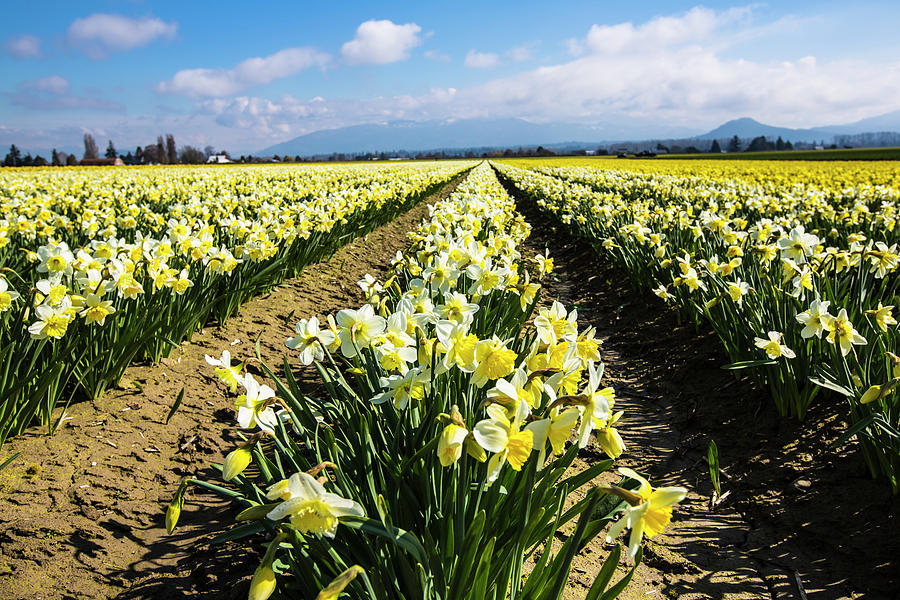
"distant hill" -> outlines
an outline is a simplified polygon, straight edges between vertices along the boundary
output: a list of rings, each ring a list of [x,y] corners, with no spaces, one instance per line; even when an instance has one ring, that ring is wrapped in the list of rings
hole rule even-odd
[[[780,136],[786,141],[797,142],[820,140],[830,141],[835,135],[850,135],[873,132],[900,132],[900,110],[861,120],[850,124],[823,126],[807,129],[795,129],[768,125],[746,117],[729,121],[718,127],[706,133],[695,137],[706,140],[730,138],[736,135],[740,138],[749,138],[764,136],[771,139],[775,139]]]
[[[625,118],[611,119],[607,122],[587,124],[567,123],[534,123],[517,118],[413,121],[396,121],[358,125],[317,131],[253,152],[256,156],[310,156],[337,153],[353,153],[405,151],[410,152],[469,149],[492,149],[543,146],[558,148],[589,148],[631,140],[705,140],[730,138],[736,135],[743,139],[765,136],[773,140],[780,136],[786,141],[796,142],[831,141],[835,135],[890,131],[900,132],[900,110],[848,124],[797,129],[768,125],[747,117],[729,121],[710,131],[700,135],[688,128]]]
[[[521,119],[509,118],[505,119],[467,119],[436,121],[393,121],[385,123],[360,125],[317,131],[265,148],[253,154],[264,156],[275,155],[300,155],[305,156],[338,153],[409,151],[423,151],[466,148],[501,148],[572,143],[587,148],[611,140],[628,138],[628,130],[633,130],[648,138],[655,129],[641,123],[625,122],[610,124],[533,123]],[[695,132],[679,127],[662,128],[667,137],[689,135]]]

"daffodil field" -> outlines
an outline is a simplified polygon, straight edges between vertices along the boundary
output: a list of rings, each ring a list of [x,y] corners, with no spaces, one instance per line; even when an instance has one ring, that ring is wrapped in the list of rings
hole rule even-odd
[[[791,164],[739,161],[730,164],[670,161],[604,161],[592,167],[540,161],[495,166],[507,181],[570,234],[588,240],[597,252],[624,270],[640,292],[653,293],[678,309],[685,318],[710,325],[720,338],[732,362],[726,368],[744,370],[769,390],[780,415],[803,419],[813,402],[843,402],[850,425],[842,440],[856,436],[871,474],[885,479],[896,494],[900,489],[900,341],[896,316],[900,290],[898,267],[900,169],[892,163]]]
[[[541,282],[554,268],[548,253],[524,257],[519,247],[531,230],[487,163],[480,164],[450,196],[431,207],[430,214],[410,236],[410,245],[394,257],[392,273],[384,282],[368,277],[359,282],[369,302],[323,318],[307,314],[296,323],[296,335],[287,339],[282,375],[264,364],[265,383],[244,368],[253,356],[207,356],[207,362],[235,399],[236,417],[245,439],[224,458],[221,482],[186,478],[168,508],[166,522],[170,533],[176,528],[191,487],[206,487],[242,505],[235,526],[220,533],[215,541],[242,540],[251,545],[263,535],[268,546],[250,584],[250,599],[263,600],[277,591],[285,597],[335,598],[344,591],[352,597],[411,599],[416,598],[560,598],[566,586],[573,557],[594,537],[604,534],[611,543],[628,527],[628,556],[635,560],[629,574],[613,582],[621,551],[614,543],[586,596],[590,599],[618,597],[640,561],[642,539],[662,532],[687,490],[681,487],[654,488],[642,475],[624,468],[596,483],[624,450],[628,437],[618,433],[614,389],[602,385],[604,368],[593,328],[579,327],[577,312],[557,302],[538,308]],[[298,365],[315,365],[323,391],[312,396],[293,375]],[[608,458],[586,466],[575,457],[594,438]],[[560,543],[556,532],[568,526]]]
[[[220,323],[233,314],[242,302],[269,289],[350,240],[395,216],[473,164],[448,162],[405,165],[317,167],[197,168],[155,168],[120,170],[72,169],[2,170],[0,185],[0,443],[38,419],[52,430],[52,416],[57,403],[79,397],[96,398],[117,382],[133,359],[158,360],[210,320]]]

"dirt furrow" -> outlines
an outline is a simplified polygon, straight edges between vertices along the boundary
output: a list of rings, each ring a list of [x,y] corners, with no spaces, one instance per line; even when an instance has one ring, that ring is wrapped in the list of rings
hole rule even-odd
[[[23,456],[0,473],[0,597],[40,600],[70,598],[221,598],[246,597],[247,578],[259,560],[240,544],[208,547],[209,535],[234,521],[226,503],[212,495],[191,491],[176,533],[166,536],[163,513],[182,477],[198,474],[211,481],[219,478],[208,465],[221,462],[237,441],[232,397],[213,377],[203,355],[219,356],[227,348],[236,360],[251,360],[257,338],[264,362],[278,368],[296,318],[327,314],[364,301],[356,282],[369,272],[376,276],[386,271],[394,254],[406,245],[406,235],[428,214],[426,205],[449,195],[462,178],[458,178],[404,215],[343,247],[328,260],[305,268],[301,276],[250,302],[222,327],[208,326],[158,364],[129,367],[120,385],[100,399],[70,406],[56,435],[49,437],[36,428],[7,443],[1,456],[21,452]],[[180,389],[185,388],[184,401],[167,426],[164,421]],[[248,368],[260,373],[252,359]]]

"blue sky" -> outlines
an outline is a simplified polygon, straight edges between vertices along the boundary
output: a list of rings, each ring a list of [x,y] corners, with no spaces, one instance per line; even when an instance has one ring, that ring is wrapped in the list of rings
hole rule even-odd
[[[313,3],[72,2],[15,3],[5,8],[0,30],[0,144],[16,143],[24,148],[77,147],[86,130],[125,149],[150,142],[160,133],[172,132],[179,142],[246,153],[318,129],[370,122],[481,117],[519,117],[538,122],[611,123],[636,137],[705,131],[731,118],[749,116],[774,125],[801,127],[853,121],[900,108],[899,5],[887,2],[783,2],[764,4],[672,2],[576,2],[456,3],[352,2]]]

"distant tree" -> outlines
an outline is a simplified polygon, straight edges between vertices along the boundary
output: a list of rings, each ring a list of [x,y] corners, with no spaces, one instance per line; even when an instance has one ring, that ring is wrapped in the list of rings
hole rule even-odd
[[[711,153],[715,153],[717,154],[722,152],[722,150],[718,140],[714,139],[713,141],[709,152]]]
[[[140,146],[137,146],[134,155],[134,164],[143,164],[144,159],[144,155],[143,150]]]
[[[111,159],[115,159],[117,156],[117,152],[111,139],[110,141],[109,139],[107,148],[105,152],[105,158]]]
[[[34,159],[31,155],[30,153],[26,153],[25,157],[23,158],[21,162],[21,166],[31,167],[34,163]]]
[[[759,152],[767,150],[767,139],[763,136],[757,136],[751,140],[750,144],[745,151],[749,152]]]
[[[60,159],[59,154],[55,148],[53,150],[52,148],[51,158],[51,162],[53,166],[60,166]]]
[[[133,165],[135,161],[133,156],[131,152],[129,151],[122,160],[128,165]]]
[[[180,162],[186,164],[202,164],[206,162],[206,156],[204,152],[197,148],[188,145],[181,147],[180,158]]]
[[[39,167],[40,166],[48,166],[48,162],[45,158],[40,155],[36,155],[33,161],[33,166]]]
[[[669,152],[669,148],[661,143],[660,141],[656,146],[656,150],[659,151],[665,152]]]
[[[302,159],[300,155],[295,155],[294,159],[293,159],[295,163],[303,162],[302,161]]]
[[[166,134],[166,153],[167,159],[169,164],[176,164],[178,161],[178,155],[175,140],[173,134]]]
[[[214,147],[210,145],[208,145],[204,147],[203,151],[206,157],[212,156],[212,155],[216,154]]]
[[[728,153],[740,151],[741,147],[741,143],[739,137],[736,135],[734,135],[729,142],[727,148]]]
[[[162,135],[158,136],[155,151],[155,162],[162,164],[165,164],[167,161],[166,155],[166,151]]]
[[[691,145],[692,146],[688,146],[685,150],[685,153],[690,154],[696,154],[701,153],[701,150],[695,146]]]
[[[17,166],[21,166],[22,162],[21,156],[21,152],[15,144],[11,144],[9,152],[4,159],[4,166],[14,167]]]
[[[785,148],[785,143],[781,136],[778,136],[778,137],[775,143],[775,150],[779,151],[783,151]]]
[[[78,162],[77,157],[73,154],[69,154],[66,159],[66,165],[69,166],[77,166]]]
[[[792,143],[789,139],[789,141],[785,142],[785,150],[793,150],[794,148]]]
[[[65,166],[68,164],[68,160],[71,155],[67,154],[66,152],[60,151],[59,153],[58,151],[59,166]]]
[[[85,133],[83,137],[84,149],[84,159],[95,159],[99,157],[99,152],[98,147],[94,138],[91,133]]]

